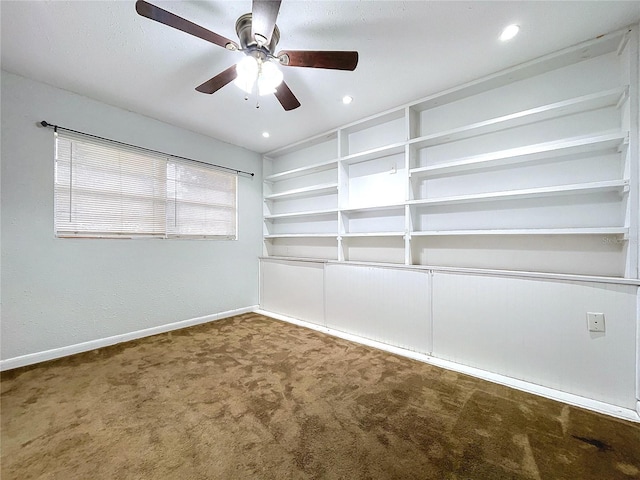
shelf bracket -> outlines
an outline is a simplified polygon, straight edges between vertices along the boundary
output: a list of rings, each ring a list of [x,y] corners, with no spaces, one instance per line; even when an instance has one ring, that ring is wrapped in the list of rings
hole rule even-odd
[[[629,133],[627,130],[624,137],[619,144],[616,150],[617,153],[624,153],[627,151],[629,144],[630,140],[629,139]]]
[[[620,96],[616,104],[616,109],[620,109],[623,103],[627,100],[629,92],[629,88],[630,87],[626,86]]]
[[[617,48],[616,53],[617,56],[620,56],[622,52],[626,46],[629,40],[629,37],[631,30],[628,30],[623,36]]]

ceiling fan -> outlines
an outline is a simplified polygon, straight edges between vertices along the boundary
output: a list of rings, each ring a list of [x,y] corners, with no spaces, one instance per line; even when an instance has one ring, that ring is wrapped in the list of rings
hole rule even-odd
[[[292,110],[300,106],[300,102],[282,79],[283,77],[276,64],[292,67],[306,67],[354,71],[358,62],[358,51],[325,51],[283,50],[274,55],[275,48],[280,38],[280,32],[275,22],[280,8],[281,0],[253,0],[252,11],[239,17],[235,27],[239,40],[239,44],[233,41],[143,0],[136,0],[136,11],[140,15],[190,34],[232,51],[242,51],[246,56],[238,64],[232,66],[198,86],[196,90],[203,93],[212,94],[232,81],[248,93],[256,89],[260,95],[273,93],[286,111]]]

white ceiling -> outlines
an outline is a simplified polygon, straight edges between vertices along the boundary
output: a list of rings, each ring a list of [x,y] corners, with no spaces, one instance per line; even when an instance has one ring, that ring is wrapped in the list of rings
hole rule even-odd
[[[137,15],[132,1],[14,1],[0,0],[2,69],[262,153],[325,131],[571,45],[640,21],[640,1],[336,1],[305,1],[283,0],[277,23],[282,33],[278,49],[358,50],[360,61],[355,72],[290,67],[283,69],[286,81],[303,106],[287,113],[273,96],[261,97],[259,110],[255,108],[255,98],[245,102],[243,92],[231,83],[211,96],[196,92],[195,87],[239,60],[242,55]],[[149,1],[152,3],[235,41],[235,20],[251,10],[251,1]],[[503,27],[514,22],[521,26],[521,33],[513,40],[504,44],[497,39]],[[346,107],[340,100],[345,93],[354,96],[354,102]],[[267,140],[260,135],[267,129],[272,136]]]

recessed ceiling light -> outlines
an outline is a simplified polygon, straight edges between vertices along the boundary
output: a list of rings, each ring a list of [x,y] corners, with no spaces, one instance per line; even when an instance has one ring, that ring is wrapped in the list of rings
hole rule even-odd
[[[515,24],[511,24],[513,25],[508,25],[503,31],[499,38],[500,38],[501,41],[505,41],[509,40],[513,38],[518,34],[520,27]]]
[[[345,95],[342,99],[343,104],[348,104],[352,103],[353,99],[354,98],[348,95]]]
[[[269,132],[266,132],[266,131],[262,133],[262,136],[265,138],[269,138],[270,136]]]

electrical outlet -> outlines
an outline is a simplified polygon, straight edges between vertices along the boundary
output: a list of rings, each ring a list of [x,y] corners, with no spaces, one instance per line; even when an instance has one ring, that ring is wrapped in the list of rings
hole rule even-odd
[[[599,313],[587,312],[588,330],[591,332],[605,332],[605,321],[603,313]]]

